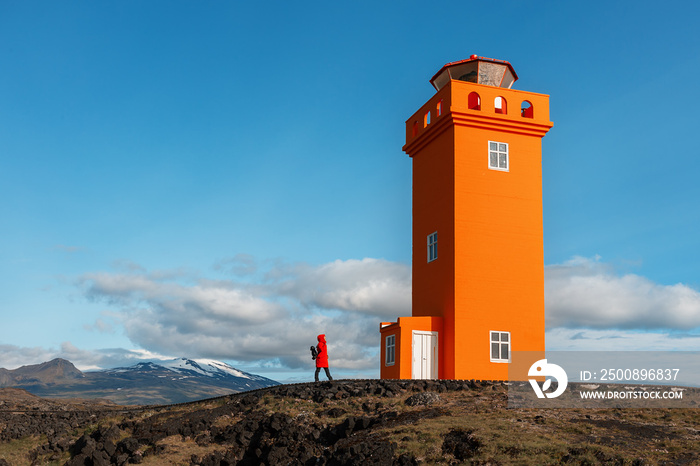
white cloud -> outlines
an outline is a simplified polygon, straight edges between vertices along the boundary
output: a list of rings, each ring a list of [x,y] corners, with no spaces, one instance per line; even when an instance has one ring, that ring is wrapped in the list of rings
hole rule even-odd
[[[237,254],[232,258],[228,258],[217,262],[214,266],[215,270],[231,274],[237,276],[246,276],[255,274],[258,269],[257,261],[252,255],[246,254]]]
[[[298,299],[303,305],[327,309],[336,309],[363,313],[386,318],[394,318],[401,315],[411,315],[411,269],[408,265],[381,260],[366,258],[362,260],[336,261],[316,267],[304,264],[296,266],[287,271],[288,277],[279,277],[278,289],[280,293]]]
[[[83,282],[88,284],[87,295],[93,298],[104,298],[113,303],[120,303],[125,306],[148,303],[150,309],[157,310],[166,315],[168,320],[176,321],[180,319],[191,320],[192,315],[197,315],[202,323],[215,319],[242,324],[264,323],[280,317],[283,311],[279,305],[254,295],[248,290],[236,287],[235,283],[222,281],[203,281],[197,284],[185,284],[175,281],[166,281],[162,277],[157,280],[146,274],[118,274],[101,273],[84,275]]]
[[[618,275],[611,266],[600,262],[600,258],[590,259],[577,257],[565,263],[545,267],[545,293],[546,325],[548,329],[561,327],[572,328],[655,330],[653,329],[690,330],[700,326],[700,292],[684,284],[666,285],[659,284],[638,275],[630,274]]]
[[[409,265],[374,259],[336,261],[318,266],[257,261],[249,256],[238,256],[215,267],[227,280],[204,279],[183,270],[150,272],[134,263],[119,267],[117,271],[86,274],[80,282],[86,297],[108,303],[108,308],[88,327],[90,331],[111,332],[123,331],[140,351],[117,349],[83,351],[66,342],[59,349],[25,348],[0,346],[0,355],[6,368],[16,364],[33,364],[57,357],[69,359],[82,369],[132,364],[147,352],[152,360],[158,355],[214,358],[267,368],[310,369],[314,367],[307,348],[316,343],[316,334],[327,333],[332,368],[374,374],[378,368],[379,321],[411,315],[411,271]],[[621,274],[597,257],[590,259],[577,257],[565,263],[547,266],[545,270],[545,300],[548,350],[574,349],[581,350],[700,349],[700,336],[693,333],[700,325],[700,293],[684,284],[662,285],[635,274]]]
[[[585,329],[553,328],[546,331],[546,347],[548,351],[700,351],[700,334],[681,333],[666,331],[643,331],[608,329]]]
[[[13,345],[8,345],[4,344],[0,346],[0,367],[7,369],[15,369],[23,365],[34,364],[48,361],[55,358],[56,351],[40,347],[21,347]]]
[[[57,348],[23,347],[12,345],[0,345],[0,367],[7,369],[15,369],[22,366],[39,364],[58,358],[69,360],[81,371],[87,371],[102,368],[130,366],[143,359],[169,359],[164,356],[144,350],[130,350],[118,348],[114,349],[86,350],[78,348],[70,342],[65,341]]]
[[[121,325],[132,342],[150,351],[177,356],[201,357],[272,364],[290,368],[312,367],[308,347],[315,344],[317,334],[324,333],[328,336],[331,363],[333,367],[351,370],[377,369],[376,351],[378,344],[378,317],[391,318],[410,314],[410,266],[374,259],[335,261],[319,266],[301,264],[272,266],[258,283],[252,284],[226,280],[195,280],[180,276],[167,277],[161,273],[157,276],[135,267],[131,273],[97,273],[85,275],[81,281],[88,297],[109,302],[114,325]],[[106,312],[92,327],[110,329]],[[252,264],[253,260],[246,255],[244,262]]]

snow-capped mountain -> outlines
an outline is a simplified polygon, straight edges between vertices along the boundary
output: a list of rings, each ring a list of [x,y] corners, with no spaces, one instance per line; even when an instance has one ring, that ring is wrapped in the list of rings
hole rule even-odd
[[[192,401],[261,388],[280,384],[275,381],[261,376],[241,371],[223,362],[213,360],[180,358],[171,360],[151,360],[140,362],[132,366],[98,371],[82,372],[75,368],[69,361],[57,360],[34,366],[28,366],[12,371],[1,370],[0,386],[11,386],[24,389],[38,396],[61,398],[104,398],[120,404],[168,404]],[[50,379],[46,377],[47,368],[61,368],[52,370]]]
[[[198,374],[210,377],[219,378],[233,377],[242,378],[259,381],[270,380],[261,376],[250,374],[239,370],[225,363],[219,361],[206,359],[192,359],[181,358],[173,360],[165,361],[155,363],[174,371],[182,373],[196,372]]]
[[[205,377],[204,381],[218,385],[223,385],[227,387],[234,387],[236,391],[244,391],[279,384],[271,379],[241,371],[223,362],[209,359],[197,359],[180,358],[169,360],[151,360],[139,363],[133,366],[123,368],[109,369],[102,372],[109,374],[148,374],[174,381],[179,380],[184,380],[189,378],[198,379]]]

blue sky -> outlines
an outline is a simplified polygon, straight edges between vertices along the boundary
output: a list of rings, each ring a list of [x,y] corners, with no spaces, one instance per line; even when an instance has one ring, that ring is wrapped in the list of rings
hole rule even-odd
[[[61,356],[84,369],[126,364],[140,357],[182,356],[215,358],[281,380],[304,379],[310,370],[307,352],[317,333],[328,333],[331,362],[340,376],[377,376],[378,322],[410,313],[411,211],[411,161],[403,152],[404,121],[434,93],[428,81],[443,64],[476,54],[510,61],[520,77],[513,88],[549,94],[554,127],[543,141],[544,227],[548,349],[700,349],[700,182],[700,154],[695,142],[700,104],[700,36],[695,25],[700,9],[694,2],[440,2],[346,2],[58,2],[0,2],[0,314],[0,367],[12,368]]]

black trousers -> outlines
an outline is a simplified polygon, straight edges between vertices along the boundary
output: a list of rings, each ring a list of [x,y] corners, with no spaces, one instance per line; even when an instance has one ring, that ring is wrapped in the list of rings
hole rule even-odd
[[[319,380],[319,375],[321,368],[319,367],[317,367],[315,371],[315,381],[318,382]],[[325,373],[327,377],[329,380],[333,380],[333,378],[332,378],[328,367],[324,367]]]

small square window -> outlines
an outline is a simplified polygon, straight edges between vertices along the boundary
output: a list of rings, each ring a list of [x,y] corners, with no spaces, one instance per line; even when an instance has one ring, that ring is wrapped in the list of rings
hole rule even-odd
[[[508,143],[504,143],[489,141],[489,150],[488,165],[489,169],[504,171],[509,171],[509,147]]]
[[[428,235],[427,240],[427,259],[429,263],[437,259],[437,231],[432,234]]]
[[[490,334],[491,357],[490,358],[491,362],[510,362],[510,332],[491,331]]]
[[[390,366],[395,364],[395,335],[390,335],[386,337],[385,352],[385,365]]]

